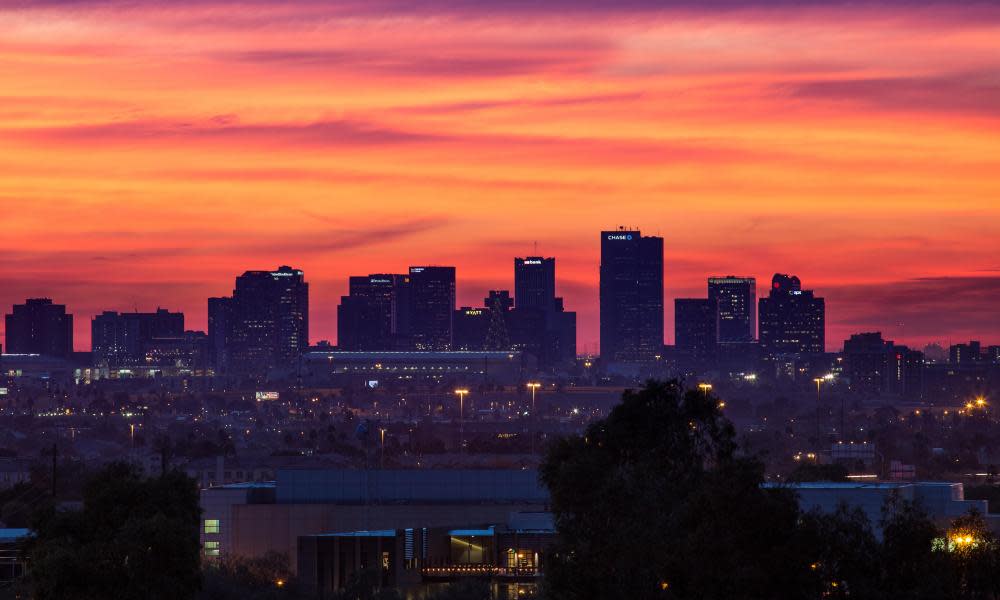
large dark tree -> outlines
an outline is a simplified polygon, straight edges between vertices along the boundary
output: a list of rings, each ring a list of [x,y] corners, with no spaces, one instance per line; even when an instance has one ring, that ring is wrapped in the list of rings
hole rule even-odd
[[[101,471],[85,485],[82,511],[44,511],[37,517],[34,529],[36,535],[26,549],[30,567],[31,597],[37,600],[105,600],[111,598],[123,600],[184,600],[194,597],[200,584],[198,526],[200,513],[197,489],[194,482],[178,471],[145,480],[133,466],[114,464]]]
[[[882,575],[883,581],[882,589],[885,600],[947,600],[961,597],[958,574],[954,553],[945,551],[946,532],[939,529],[923,510],[911,503],[894,498],[890,498],[883,510],[881,556]]]
[[[797,528],[799,514],[794,496],[784,490],[762,489],[763,469],[758,460],[738,455],[733,426],[721,416],[718,400],[699,391],[685,391],[675,382],[650,382],[639,392],[628,391],[606,419],[591,424],[583,435],[559,440],[550,448],[540,474],[550,491],[560,540],[546,558],[546,594],[554,600],[602,598],[709,598],[728,599],[817,597],[821,590],[811,554],[801,551]]]

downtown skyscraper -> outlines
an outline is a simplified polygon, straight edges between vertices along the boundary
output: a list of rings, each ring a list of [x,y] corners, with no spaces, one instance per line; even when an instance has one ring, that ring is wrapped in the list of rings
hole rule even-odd
[[[227,299],[209,299],[210,327],[209,336],[210,352],[214,351],[221,337],[226,349],[224,361],[230,372],[263,377],[271,368],[292,366],[308,346],[309,326],[308,314],[309,310],[308,285],[304,280],[303,271],[282,265],[275,271],[248,271],[237,278],[232,297]],[[222,331],[213,331],[212,321],[222,321],[217,324],[226,328]]]
[[[766,360],[774,360],[783,356],[798,356],[817,355],[825,352],[825,302],[823,298],[816,298],[812,290],[802,290],[800,279],[796,276],[781,274],[774,274],[769,296],[759,300],[759,336],[761,355]]]
[[[447,351],[453,349],[453,319],[456,306],[456,268],[449,266],[413,266],[409,268],[410,288],[410,337],[412,349],[422,351]]]
[[[387,351],[409,349],[410,275],[396,274],[371,274],[364,276],[353,276],[349,278],[349,294],[342,297],[337,313],[339,349],[353,351]]]
[[[600,339],[602,360],[612,363],[638,363],[651,362],[662,352],[664,327],[663,263],[663,238],[642,236],[640,231],[620,229],[601,232],[600,297]]]
[[[708,282],[708,299],[717,301],[719,322],[718,335],[719,343],[744,343],[753,341],[756,337],[757,323],[756,281],[755,277],[741,277],[730,275],[721,277],[709,277]]]
[[[565,311],[563,298],[556,296],[555,257],[528,256],[514,259],[514,273],[515,291],[514,310],[511,314],[511,337],[516,347],[534,354],[538,359],[540,365],[545,367],[561,364],[569,364],[576,356],[576,312]]]

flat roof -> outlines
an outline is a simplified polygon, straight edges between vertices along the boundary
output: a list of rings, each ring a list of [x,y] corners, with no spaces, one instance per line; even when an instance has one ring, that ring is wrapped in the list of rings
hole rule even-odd
[[[350,358],[381,357],[385,356],[392,357],[422,357],[433,358],[437,357],[446,358],[480,358],[484,357],[501,358],[507,358],[521,354],[521,350],[512,350],[510,351],[310,351],[305,353],[304,357],[327,357],[334,358],[339,357]]]
[[[30,535],[30,530],[22,528],[4,528],[0,530],[0,540],[5,541],[12,541],[24,538]]]
[[[448,531],[448,535],[453,536],[493,536],[495,532],[494,526],[491,526],[485,529],[453,529]]]
[[[276,488],[276,481],[267,481],[265,482],[243,482],[226,484],[212,487],[208,489],[272,489]]]
[[[364,530],[362,531],[326,533],[316,534],[302,537],[342,537],[346,538],[369,537],[396,537],[396,530]]]
[[[898,482],[888,481],[872,481],[820,482],[801,482],[795,483],[789,482],[785,483],[771,482],[765,483],[763,487],[768,488],[813,489],[897,489],[914,486],[925,487],[949,487],[962,484],[958,482],[920,482],[902,481]]]

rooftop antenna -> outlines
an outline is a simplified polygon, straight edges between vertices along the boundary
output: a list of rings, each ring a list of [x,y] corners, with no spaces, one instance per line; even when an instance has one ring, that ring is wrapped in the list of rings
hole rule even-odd
[[[537,240],[533,242],[534,248],[534,255],[537,256],[538,256],[538,244]]]

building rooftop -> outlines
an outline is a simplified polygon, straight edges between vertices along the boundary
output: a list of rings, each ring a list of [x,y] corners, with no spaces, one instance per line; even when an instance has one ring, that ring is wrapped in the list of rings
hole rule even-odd
[[[4,528],[0,530],[0,542],[5,542],[16,541],[29,536],[31,532],[29,529],[15,528]]]

